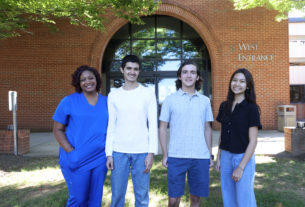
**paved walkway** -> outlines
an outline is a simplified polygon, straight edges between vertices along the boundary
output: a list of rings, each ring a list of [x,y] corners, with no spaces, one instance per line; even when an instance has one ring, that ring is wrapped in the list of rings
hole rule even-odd
[[[285,148],[284,143],[284,134],[285,133],[274,130],[259,130],[258,138],[258,142],[255,153],[258,154],[270,155],[277,154],[283,152],[284,152]],[[218,141],[220,132],[218,131],[213,131],[213,154],[216,154],[218,149]]]
[[[30,134],[30,152],[24,155],[27,156],[31,156],[35,157],[40,156],[58,156],[58,149],[59,145],[54,138],[52,133],[40,133],[34,132]],[[279,131],[271,130],[263,130],[259,131],[258,140],[258,144],[256,150],[256,154],[263,154],[267,155],[276,154],[280,153],[284,151],[284,133]],[[217,150],[219,135],[219,131],[213,131],[213,154],[217,154]]]
[[[31,156],[35,157],[42,156],[58,156],[58,152],[59,146],[53,135],[53,133],[49,132],[32,132],[34,133],[30,133],[30,152],[24,155],[27,156]]]

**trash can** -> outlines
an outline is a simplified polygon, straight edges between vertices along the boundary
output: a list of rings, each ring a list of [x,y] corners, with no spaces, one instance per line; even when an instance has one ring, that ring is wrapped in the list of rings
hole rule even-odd
[[[284,127],[296,127],[296,106],[290,105],[280,105],[278,106],[277,107],[278,125],[278,131],[284,131]]]

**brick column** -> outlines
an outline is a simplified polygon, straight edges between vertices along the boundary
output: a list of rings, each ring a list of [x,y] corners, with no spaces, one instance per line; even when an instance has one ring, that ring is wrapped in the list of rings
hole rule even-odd
[[[0,130],[0,154],[14,154],[14,138],[13,131],[4,130]],[[25,129],[21,129],[17,131],[18,143],[18,154],[21,155],[29,152],[29,148],[30,144],[29,145],[30,135],[30,130]]]
[[[294,155],[299,155],[305,153],[305,128],[287,127],[284,128],[285,144],[285,151],[290,152]]]

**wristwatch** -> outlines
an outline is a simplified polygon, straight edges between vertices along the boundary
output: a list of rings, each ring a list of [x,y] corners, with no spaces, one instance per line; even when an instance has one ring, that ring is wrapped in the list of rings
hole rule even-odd
[[[212,153],[211,156],[210,156],[213,161],[214,159],[214,155]]]

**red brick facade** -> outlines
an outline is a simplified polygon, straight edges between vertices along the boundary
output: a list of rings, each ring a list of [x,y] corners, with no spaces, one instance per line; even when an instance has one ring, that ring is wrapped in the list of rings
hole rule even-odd
[[[257,99],[262,111],[261,118],[264,129],[276,129],[277,125],[276,112],[276,105],[289,104],[289,72],[288,21],[278,22],[274,20],[275,13],[264,8],[242,11],[235,11],[230,0],[195,0],[191,1],[177,0],[164,0],[156,14],[168,15],[184,21],[195,29],[205,42],[211,58],[212,72],[212,102],[214,115],[216,115],[219,105],[226,96],[229,78],[233,71],[239,67],[246,67],[252,72],[256,85]],[[125,20],[110,17],[106,32],[102,33],[83,27],[74,27],[64,20],[59,21],[58,25],[60,31],[52,34],[49,29],[39,24],[30,25],[34,35],[27,34],[18,38],[14,38],[0,42],[0,128],[5,128],[12,123],[12,113],[8,111],[8,103],[7,99],[9,90],[16,90],[18,94],[18,126],[22,128],[28,128],[32,130],[51,130],[53,122],[51,118],[60,99],[74,90],[70,85],[72,72],[81,64],[87,64],[102,70],[101,61],[107,44],[117,30],[125,24]],[[219,128],[218,123],[214,127]]]

